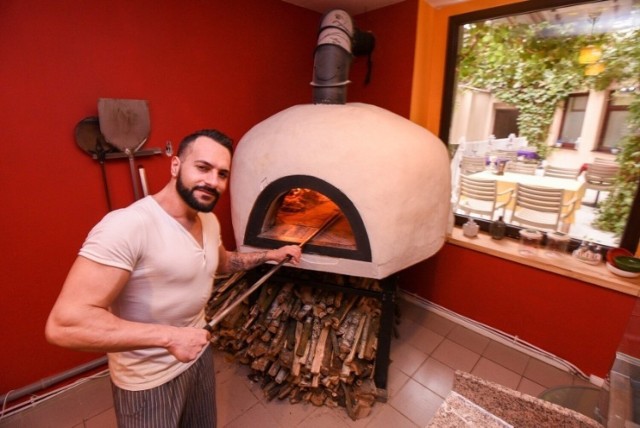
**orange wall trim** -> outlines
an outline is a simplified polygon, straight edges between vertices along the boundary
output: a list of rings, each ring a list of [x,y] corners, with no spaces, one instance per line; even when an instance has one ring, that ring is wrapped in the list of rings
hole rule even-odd
[[[416,42],[411,101],[411,120],[438,135],[439,133],[441,104],[443,89],[448,26],[450,17],[476,11],[520,2],[521,0],[472,0],[437,9],[432,7],[424,0],[418,0],[419,4],[417,20]]]

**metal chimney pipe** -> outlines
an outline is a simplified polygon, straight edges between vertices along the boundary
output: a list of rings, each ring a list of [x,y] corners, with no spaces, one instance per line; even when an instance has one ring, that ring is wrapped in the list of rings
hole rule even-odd
[[[328,12],[323,16],[320,26],[318,40],[314,56],[314,66],[313,79],[311,83],[313,87],[313,104],[346,104],[346,87],[350,82],[348,78],[352,57],[352,41],[354,32],[352,19],[348,13],[339,9],[335,9]]]

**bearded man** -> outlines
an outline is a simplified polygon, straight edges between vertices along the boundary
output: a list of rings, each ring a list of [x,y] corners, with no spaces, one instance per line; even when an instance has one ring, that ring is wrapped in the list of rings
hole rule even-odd
[[[160,192],[146,197],[125,208],[110,212],[91,230],[70,270],[47,321],[45,333],[50,343],[76,350],[107,353],[117,420],[120,427],[215,427],[216,423],[213,359],[209,333],[205,328],[205,306],[211,294],[215,274],[251,269],[267,261],[280,262],[288,258],[294,265],[300,261],[300,246],[288,245],[277,249],[251,253],[230,252],[225,249],[220,237],[220,225],[212,211],[220,195],[228,186],[232,153],[232,140],[218,130],[202,130],[185,137],[171,161],[171,179]]]

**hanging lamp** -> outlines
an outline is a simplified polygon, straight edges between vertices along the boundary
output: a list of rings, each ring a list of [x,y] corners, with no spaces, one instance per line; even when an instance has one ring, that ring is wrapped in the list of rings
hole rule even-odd
[[[580,64],[587,65],[595,64],[601,59],[602,55],[602,50],[598,47],[594,45],[588,45],[581,48],[580,51],[578,60]]]
[[[590,65],[598,63],[602,57],[602,51],[600,47],[590,44],[581,48],[579,53],[578,62],[583,65]],[[588,14],[592,23],[591,32],[591,38],[593,38],[595,24],[599,16],[599,13]],[[593,68],[597,69],[600,67],[595,67]]]

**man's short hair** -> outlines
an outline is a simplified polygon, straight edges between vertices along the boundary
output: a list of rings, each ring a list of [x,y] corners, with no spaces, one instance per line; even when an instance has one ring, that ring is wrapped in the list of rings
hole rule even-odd
[[[229,150],[230,154],[233,154],[233,140],[225,134],[220,131],[213,129],[203,129],[190,134],[183,138],[179,145],[179,147],[176,155],[179,157],[185,153],[189,147],[197,138],[202,136],[210,138]]]

